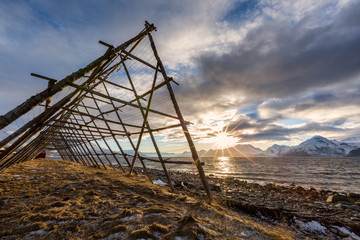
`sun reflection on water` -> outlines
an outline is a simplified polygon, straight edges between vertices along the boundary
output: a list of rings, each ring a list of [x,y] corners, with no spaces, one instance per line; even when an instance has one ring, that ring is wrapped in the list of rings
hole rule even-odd
[[[228,173],[232,172],[231,169],[230,162],[230,158],[225,156],[222,156],[217,158],[218,168],[223,173]]]
[[[228,161],[229,159],[229,157],[223,156],[219,157],[218,156],[218,160],[223,161]]]

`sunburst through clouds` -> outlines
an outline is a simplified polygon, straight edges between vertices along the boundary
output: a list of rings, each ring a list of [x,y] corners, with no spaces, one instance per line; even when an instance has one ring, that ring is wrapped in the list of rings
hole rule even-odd
[[[230,136],[227,132],[221,131],[222,132],[218,132],[214,138],[214,144],[217,148],[221,148],[222,150],[233,146],[236,143],[237,139],[232,136]]]

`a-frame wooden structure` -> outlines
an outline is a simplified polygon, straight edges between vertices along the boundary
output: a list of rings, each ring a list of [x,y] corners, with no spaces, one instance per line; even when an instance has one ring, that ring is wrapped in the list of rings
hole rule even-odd
[[[82,68],[59,81],[36,74],[31,75],[48,80],[49,84],[47,89],[33,96],[11,111],[0,117],[0,130],[7,136],[2,138],[0,144],[0,171],[14,164],[33,159],[47,146],[52,145],[63,159],[72,161],[99,168],[116,167],[123,171],[133,172],[136,161],[140,163],[144,171],[148,176],[146,164],[150,161],[158,163],[164,171],[169,186],[174,192],[174,188],[166,167],[167,164],[194,164],[197,168],[201,180],[207,195],[211,202],[211,195],[199,157],[188,129],[175,97],[171,84],[176,82],[168,76],[157,52],[151,33],[156,29],[153,24],[145,23],[145,27],[138,35],[117,47],[99,41],[108,48],[104,55]],[[159,134],[179,134],[181,130],[188,143],[194,162],[164,160],[158,145]],[[142,156],[140,151],[143,142],[151,144],[158,157],[152,158]],[[19,127],[14,131],[7,130],[15,121]],[[124,146],[132,148],[131,154],[124,150]]]

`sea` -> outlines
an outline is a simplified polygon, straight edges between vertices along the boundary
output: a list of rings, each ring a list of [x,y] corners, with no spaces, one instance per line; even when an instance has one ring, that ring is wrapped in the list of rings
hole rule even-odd
[[[204,157],[200,159],[204,163],[203,168],[207,176],[222,177],[232,177],[241,180],[257,183],[264,185],[270,183],[287,186],[293,184],[308,188],[312,187],[318,189],[330,190],[340,192],[349,192],[360,193],[360,158],[345,158],[323,157],[250,157],[246,158],[240,157]],[[182,171],[190,173],[197,173],[197,167],[193,164],[166,164],[167,169],[173,171]],[[146,161],[146,166],[149,168],[161,169],[161,165],[157,163]],[[175,158],[170,161],[177,161],[192,162],[192,158]],[[136,166],[141,166],[139,160],[137,160]]]

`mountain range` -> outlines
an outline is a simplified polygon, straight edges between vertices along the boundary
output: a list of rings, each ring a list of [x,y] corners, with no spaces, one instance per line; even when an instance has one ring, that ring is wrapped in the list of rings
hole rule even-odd
[[[234,156],[232,157],[257,156],[308,156],[327,157],[331,157],[360,156],[360,138],[354,138],[345,139],[341,141],[334,140],[330,140],[321,136],[315,136],[295,146],[279,145],[275,144],[264,151],[249,144],[239,144],[233,147],[223,150],[219,149],[202,150],[198,152],[200,156],[205,157]],[[191,156],[189,152],[185,152],[180,155],[183,157],[187,157]]]
[[[202,150],[198,151],[199,157],[219,157],[223,156],[234,157],[256,157],[254,156],[263,157],[302,156],[331,157],[360,157],[360,138],[355,137],[344,139],[340,141],[336,140],[330,140],[321,136],[315,136],[295,146],[290,146],[274,144],[266,150],[262,150],[249,144],[241,144],[225,149],[216,149]],[[164,158],[173,157],[191,157],[191,152],[186,151],[180,154],[163,152],[160,153]],[[147,157],[157,157],[156,152],[141,152],[140,155]],[[125,154],[133,155],[135,151],[131,150],[124,150]],[[101,153],[100,150],[97,146],[93,145],[95,151]],[[107,154],[111,152],[106,149],[102,149]]]

